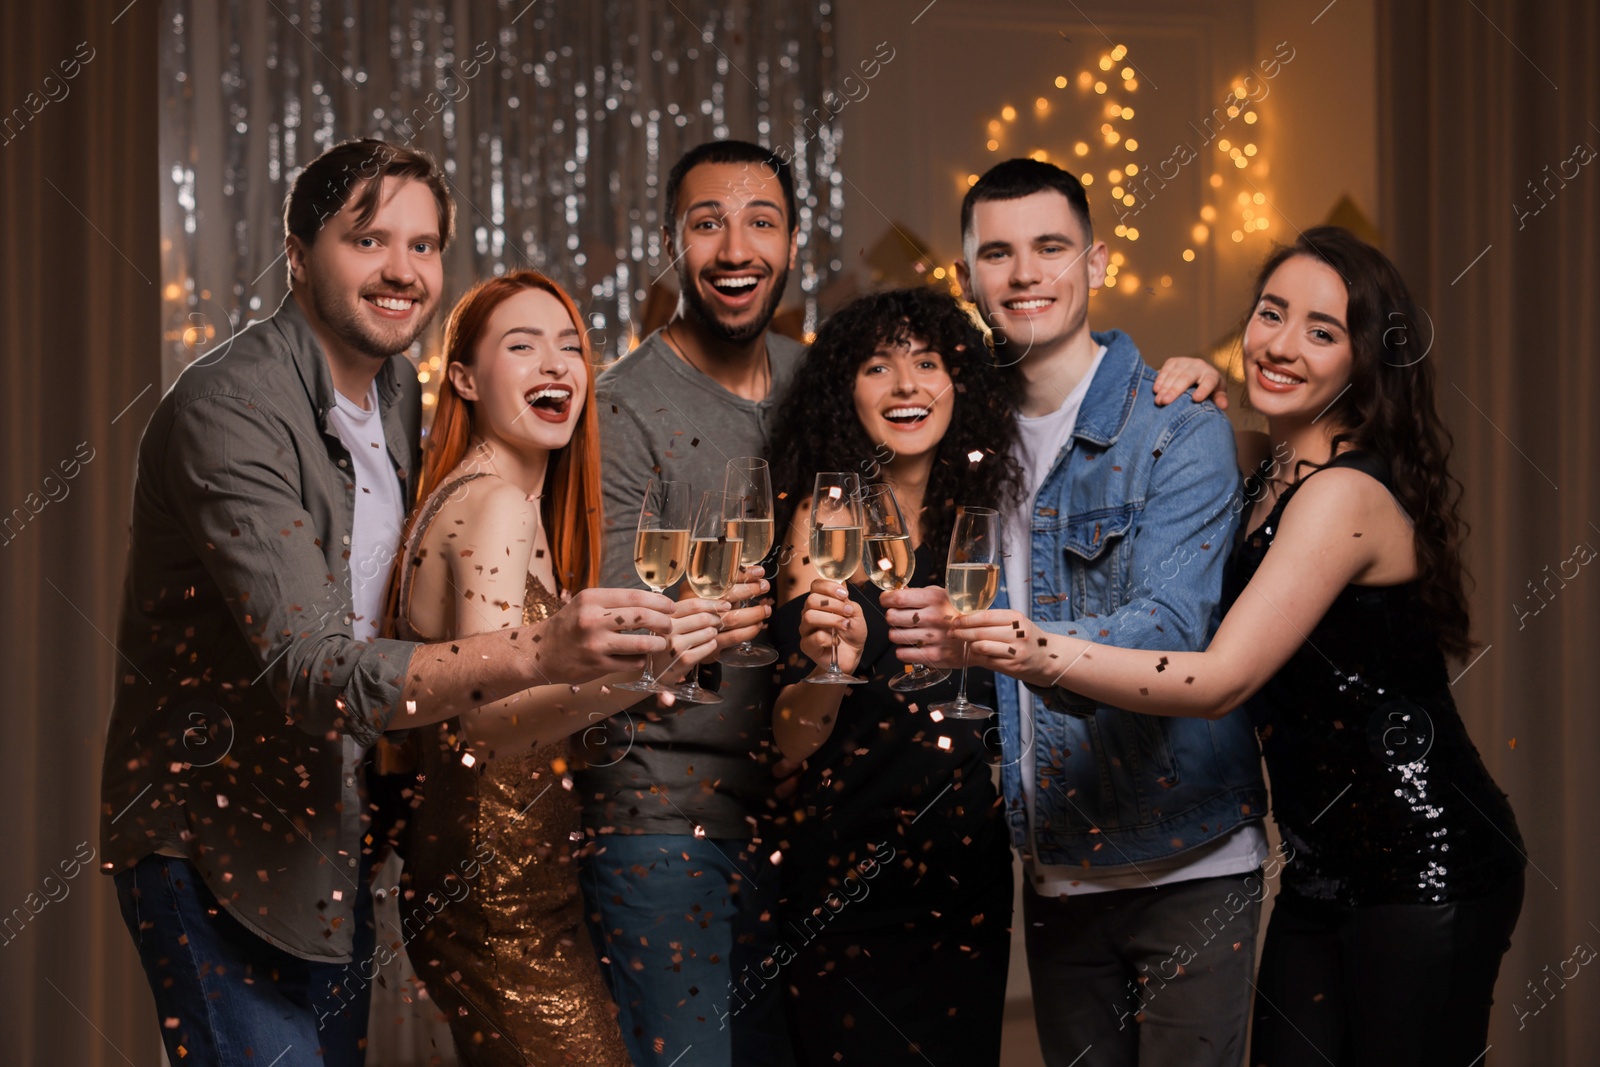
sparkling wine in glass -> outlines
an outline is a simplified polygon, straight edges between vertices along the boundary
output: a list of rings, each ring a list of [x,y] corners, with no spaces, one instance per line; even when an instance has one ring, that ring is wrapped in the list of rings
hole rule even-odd
[[[945,586],[955,610],[963,616],[987,610],[993,602],[999,587],[1000,533],[998,513],[991,508],[958,508],[955,526],[952,532],[945,577]],[[965,662],[967,650],[964,644],[961,682],[956,700],[933,704],[930,710],[937,711],[949,719],[982,719],[994,714],[994,709],[968,700],[966,693],[967,671]]]
[[[648,483],[637,526],[634,563],[639,579],[654,592],[663,593],[678,582],[684,574],[689,555],[692,490],[689,483],[651,478]],[[643,674],[637,680],[617,684],[614,688],[640,692],[671,692],[670,688],[661,686],[653,671],[653,657],[649,657]]]
[[[774,536],[774,510],[768,462],[754,457],[737,457],[728,461],[725,470],[725,492],[737,501],[737,517],[731,520],[729,536],[742,538],[741,566],[748,567],[762,562],[770,551]],[[724,666],[759,667],[776,662],[779,653],[768,645],[747,640],[736,647],[723,652],[719,659]]]
[[[846,472],[820,472],[816,476],[811,508],[810,560],[824,579],[845,583],[861,566],[863,542],[863,515],[859,480],[855,474]],[[843,672],[838,665],[838,640],[836,636],[830,663],[823,673],[810,675],[803,681],[819,684],[863,684],[868,680]]]
[[[686,580],[696,596],[706,599],[721,599],[736,582],[743,548],[743,539],[729,535],[735,530],[734,517],[738,514],[737,499],[719,491],[706,491],[702,495],[691,529],[686,576]],[[685,683],[671,691],[679,700],[701,704],[719,703],[723,698],[697,685],[697,670],[692,670]]]
[[[865,548],[864,561],[870,582],[885,592],[905,588],[914,576],[915,562],[908,526],[891,486],[881,483],[864,487],[862,494]],[[940,683],[949,677],[948,671],[919,664],[914,669],[896,675],[888,684],[891,689],[900,692],[914,691]]]

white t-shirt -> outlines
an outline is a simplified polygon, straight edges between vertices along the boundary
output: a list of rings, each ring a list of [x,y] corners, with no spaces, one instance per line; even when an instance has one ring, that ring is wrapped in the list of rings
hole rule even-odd
[[[369,641],[378,638],[383,598],[390,567],[398,551],[404,515],[402,489],[385,442],[375,381],[368,390],[366,411],[341,394],[336,393],[335,406],[327,416],[337,436],[350,454],[356,490],[349,563],[349,588],[352,635],[356,640]]]
[[[1117,867],[1083,868],[1030,861],[1026,878],[1034,891],[1047,897],[1156,886],[1200,878],[1251,871],[1259,867],[1268,853],[1265,835],[1258,823],[1250,823],[1206,845],[1158,861]],[[1107,350],[1101,345],[1088,371],[1056,411],[1038,417],[1018,417],[1019,440],[1016,455],[1024,476],[1025,500],[1003,523],[1005,553],[1003,567],[1011,607],[1031,617],[1031,518],[1037,493],[1073,434],[1082,403]],[[1021,748],[1020,769],[1030,843],[1037,849],[1034,837],[1036,787],[1034,758],[1033,694],[1018,682]]]

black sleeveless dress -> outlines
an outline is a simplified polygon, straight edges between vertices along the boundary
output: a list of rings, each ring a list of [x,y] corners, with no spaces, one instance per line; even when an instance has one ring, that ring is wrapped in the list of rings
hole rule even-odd
[[[1013,889],[1009,836],[989,762],[999,741],[995,720],[935,719],[928,706],[955,697],[957,678],[908,694],[890,690],[887,682],[902,671],[875,586],[848,586],[868,628],[858,673],[870,683],[848,687],[830,736],[808,760],[792,796],[779,804],[766,835],[782,850],[779,932],[786,1005],[800,1067],[836,1067],[837,1063],[924,1064],[923,1048],[938,1061],[984,1067],[998,1064],[1009,948]],[[769,628],[783,685],[798,683],[813,667],[798,645],[802,595],[775,609]],[[939,584],[944,552],[918,547],[911,587]],[[993,705],[993,676],[974,669],[968,683],[972,699]]]
[[[1457,712],[1436,630],[1414,581],[1391,586],[1347,586],[1290,659],[1247,705],[1258,731],[1271,782],[1273,812],[1292,857],[1283,874],[1283,892],[1314,900],[1354,907],[1393,904],[1437,905],[1485,897],[1523,869],[1525,851],[1510,804],[1488,773]],[[1234,552],[1224,591],[1224,606],[1231,609],[1271,547],[1282,513],[1302,480],[1286,490],[1261,525],[1242,537]],[[1336,457],[1329,466],[1354,468],[1391,487],[1388,465],[1375,456],[1351,450]]]

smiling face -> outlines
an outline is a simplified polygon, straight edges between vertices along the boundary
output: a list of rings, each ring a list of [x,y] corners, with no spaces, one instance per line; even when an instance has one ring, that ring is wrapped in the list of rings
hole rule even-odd
[[[339,213],[330,217],[309,247],[296,236],[286,238],[293,286],[309,298],[303,305],[309,318],[318,319],[332,337],[353,352],[382,360],[409,349],[438,311],[443,281],[439,207],[430,189],[420,181],[385,178],[377,212],[365,228],[355,225],[355,204],[360,200],[359,189]]]
[[[476,435],[524,452],[530,448],[550,452],[565,447],[571,440],[589,391],[588,370],[577,326],[558,298],[542,289],[523,289],[504,299],[491,313],[473,347],[472,364],[450,363],[449,372],[454,389],[466,400],[474,401],[473,428]]]
[[[857,368],[854,390],[856,415],[872,442],[889,446],[896,458],[914,458],[932,454],[950,427],[954,404],[953,382],[942,357],[917,338],[911,338],[904,344],[882,346]]]
[[[794,266],[798,249],[796,233],[786,216],[784,190],[776,175],[758,163],[702,163],[685,173],[678,195],[679,215],[669,239],[669,250],[676,260],[683,307],[687,316],[720,340],[733,343],[750,341],[764,333],[782,297],[789,270]]]
[[[1092,242],[1067,197],[1053,189],[1014,199],[981,201],[974,205],[970,232],[964,236],[966,258],[957,265],[958,281],[977,305],[986,323],[1003,337],[1005,347],[996,350],[1003,362],[1016,363],[1034,351],[1053,351],[1086,332],[1089,292],[1103,284],[1108,253],[1103,242]]]
[[[1251,406],[1269,418],[1314,420],[1343,394],[1351,379],[1353,354],[1347,322],[1348,293],[1343,279],[1330,266],[1304,255],[1295,255],[1284,261],[1267,280],[1243,336],[1245,378]]]

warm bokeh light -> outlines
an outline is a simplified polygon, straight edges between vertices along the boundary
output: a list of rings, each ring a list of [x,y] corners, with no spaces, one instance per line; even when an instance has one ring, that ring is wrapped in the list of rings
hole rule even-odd
[[[1001,117],[1007,122],[1015,121],[1016,116],[1016,110],[1012,105],[1007,105],[1002,108]]]
[[[1080,157],[1086,156],[1089,151],[1089,147],[1086,142],[1080,141],[1074,145],[1074,154]]]
[[[1187,248],[1183,250],[1182,257],[1185,262],[1192,262],[1195,258],[1195,253],[1193,249]]]
[[[1059,89],[1067,88],[1068,80],[1064,75],[1056,77],[1055,82],[1055,86]]]
[[[1191,231],[1192,238],[1198,243],[1203,243],[1209,238],[1209,227],[1203,224],[1196,224]]]
[[[1096,81],[1094,84],[1094,91],[1099,94],[1103,94],[1107,91],[1107,87],[1105,81]]]

